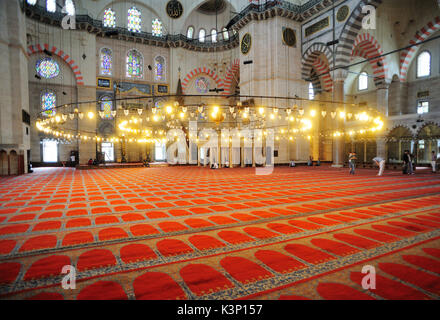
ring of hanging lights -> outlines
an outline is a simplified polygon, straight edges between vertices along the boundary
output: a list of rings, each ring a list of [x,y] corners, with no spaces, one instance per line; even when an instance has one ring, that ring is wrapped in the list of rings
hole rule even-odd
[[[213,104],[181,105],[176,100],[185,96],[173,96],[169,95],[167,103],[162,107],[144,105],[140,109],[139,104],[134,107],[130,107],[130,99],[119,99],[120,103],[116,110],[111,111],[112,121],[114,121],[117,132],[111,136],[102,136],[93,131],[81,130],[98,117],[104,119],[105,115],[103,111],[96,112],[96,105],[99,101],[80,103],[72,110],[72,105],[59,106],[49,111],[41,112],[36,124],[38,130],[59,139],[71,140],[121,142],[124,140],[128,142],[151,143],[167,141],[166,132],[171,129],[188,130],[188,121],[197,121],[200,130],[207,128],[219,129],[224,128],[273,129],[275,134],[275,140],[287,139],[292,141],[299,136],[310,140],[312,135],[313,123],[321,118],[328,121],[342,121],[351,126],[344,130],[320,130],[319,136],[327,138],[336,137],[365,137],[373,135],[381,131],[384,124],[380,115],[376,110],[349,104],[335,107],[334,103],[322,104],[318,107],[309,106],[307,111],[295,103],[292,107],[264,106],[246,105],[239,101],[235,105],[225,104]],[[144,97],[136,100],[151,99],[151,97]]]

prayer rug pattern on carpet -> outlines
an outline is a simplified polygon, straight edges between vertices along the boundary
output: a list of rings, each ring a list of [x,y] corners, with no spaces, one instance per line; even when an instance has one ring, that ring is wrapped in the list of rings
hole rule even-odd
[[[18,177],[0,178],[0,299],[312,299],[440,299],[440,180],[438,175],[422,174],[407,177],[392,171],[379,178],[370,170],[359,170],[357,176],[348,176],[346,170],[325,168],[297,168],[277,167],[271,175],[257,176],[253,168],[212,170],[194,167],[168,167],[95,170],[39,169],[32,174]],[[76,267],[77,281],[75,290],[63,290],[61,270],[66,264]],[[377,289],[362,289],[363,265],[375,266],[377,276]]]

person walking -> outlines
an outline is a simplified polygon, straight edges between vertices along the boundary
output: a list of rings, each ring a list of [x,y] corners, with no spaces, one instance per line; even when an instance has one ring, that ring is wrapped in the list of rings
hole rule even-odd
[[[436,166],[437,156],[435,151],[432,151],[431,162],[432,169],[432,173],[436,173]]]
[[[349,157],[348,159],[350,171],[349,173],[354,175],[355,173],[356,161],[357,159],[356,152],[351,152],[349,153]]]
[[[377,165],[379,166],[379,174],[378,172],[377,176],[382,176],[385,168],[385,160],[382,158],[378,156],[374,158],[373,159],[373,160],[376,164]]]

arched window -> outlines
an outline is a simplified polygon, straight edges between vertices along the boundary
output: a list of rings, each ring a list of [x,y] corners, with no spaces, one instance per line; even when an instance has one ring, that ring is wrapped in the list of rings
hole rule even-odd
[[[359,91],[363,90],[367,90],[368,88],[368,74],[366,72],[362,72],[359,76],[358,81],[358,89]]]
[[[223,41],[224,40],[226,41],[229,40],[229,33],[227,29],[226,28],[225,26],[222,30]]]
[[[211,32],[211,42],[215,43],[216,41],[217,43],[217,33],[216,29],[212,29]]]
[[[113,103],[112,98],[108,96],[105,96],[101,98],[101,110],[103,113],[103,119],[112,119],[113,117],[111,113],[113,109]]]
[[[132,32],[141,32],[141,21],[142,23],[141,16],[141,12],[135,7],[133,7],[128,10],[128,30]]]
[[[142,78],[143,76],[143,58],[141,54],[136,50],[132,49],[134,50],[129,51],[127,55],[126,62],[126,74],[128,78]]]
[[[75,6],[72,0],[65,0],[65,5],[66,13],[70,16],[74,16],[75,14]]]
[[[309,84],[309,100],[313,100],[315,96],[314,91],[314,87],[311,81]]]
[[[425,77],[430,75],[431,73],[431,54],[427,51],[423,51],[425,52],[420,53],[417,59],[417,77]]]
[[[41,111],[42,109],[44,115],[49,116],[54,116],[56,112],[54,108],[56,107],[56,96],[54,92],[52,91],[43,91],[41,95]]]
[[[47,0],[46,4],[46,8],[48,12],[55,12],[56,10],[56,0]]]
[[[162,22],[158,19],[153,19],[152,22],[152,35],[155,36],[159,36],[159,37],[163,35],[163,26]]]
[[[36,71],[39,76],[46,79],[50,79],[54,78],[58,76],[60,72],[60,69],[58,63],[54,60],[50,58],[43,58],[39,60],[38,60],[36,64]]]
[[[190,26],[189,28],[188,26],[187,33],[187,38],[192,39],[193,39],[194,33],[194,27]]]
[[[110,8],[109,8],[105,10],[104,14],[103,23],[104,27],[110,28],[114,28],[116,25],[115,12]]]
[[[165,60],[163,57],[159,56],[157,57],[156,57],[154,61],[154,65],[155,81],[161,82],[165,81]]]
[[[30,5],[35,5],[37,1],[38,0],[27,0],[27,3]]]
[[[205,39],[206,33],[204,29],[200,29],[199,34],[199,41],[201,42],[205,42]]]
[[[100,74],[103,75],[112,75],[112,52],[110,49],[106,48],[102,48],[100,52]]]

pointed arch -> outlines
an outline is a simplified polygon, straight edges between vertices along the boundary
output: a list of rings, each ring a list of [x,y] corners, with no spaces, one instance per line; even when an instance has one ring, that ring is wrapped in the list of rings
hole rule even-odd
[[[328,64],[328,68],[331,69],[333,68],[333,53],[330,48],[323,43],[314,43],[307,49],[303,55],[302,60],[302,77],[304,80],[309,79],[315,60],[322,54],[326,56]]]
[[[323,90],[330,92],[333,90],[333,81],[330,74],[329,64],[326,58],[321,55],[316,58],[313,64],[313,72],[314,76],[312,76],[312,82],[315,89],[315,93],[318,93]],[[320,89],[317,91],[318,87]]]
[[[385,83],[385,77],[387,70],[387,64],[385,58],[379,56],[383,55],[383,51],[379,43],[373,36],[368,33],[364,33],[358,35],[355,40],[352,51],[351,58],[358,57],[369,59],[373,59],[369,61],[371,67],[372,67],[375,85],[378,86]]]
[[[76,84],[79,86],[83,86],[84,84],[83,76],[82,75],[79,67],[73,59],[62,50],[54,46],[49,46],[49,44],[38,44],[34,45],[28,46],[27,53],[29,56],[33,54],[44,52],[44,50],[46,50],[58,56],[64,60],[71,68],[74,74],[76,80]]]
[[[350,61],[353,46],[356,38],[359,32],[362,28],[362,21],[366,14],[362,13],[362,9],[364,6],[371,5],[376,8],[382,3],[382,0],[361,0],[357,6],[353,11],[349,18],[346,22],[342,31],[339,37],[339,43],[336,49],[335,58],[335,67],[343,67],[348,65]]]
[[[183,93],[185,93],[187,85],[188,85],[190,81],[198,75],[201,74],[205,74],[211,77],[216,83],[217,88],[219,89],[224,88],[224,84],[222,80],[215,72],[208,68],[204,67],[198,67],[200,68],[196,68],[190,72],[186,75],[182,82],[182,87]]]
[[[440,16],[438,16],[429,22],[422,28],[416,32],[415,36],[410,40],[408,45],[415,45],[427,39],[434,33],[440,29]],[[401,53],[401,57],[400,61],[401,65],[400,72],[400,80],[404,83],[407,79],[408,72],[412,61],[417,55],[417,51],[419,50],[419,46],[413,46],[405,50]]]
[[[239,59],[235,59],[228,68],[226,72],[225,77],[223,81],[224,83],[224,87],[225,91],[221,94],[224,95],[229,95],[233,94],[232,91],[232,87],[239,77],[240,73],[240,64]]]

